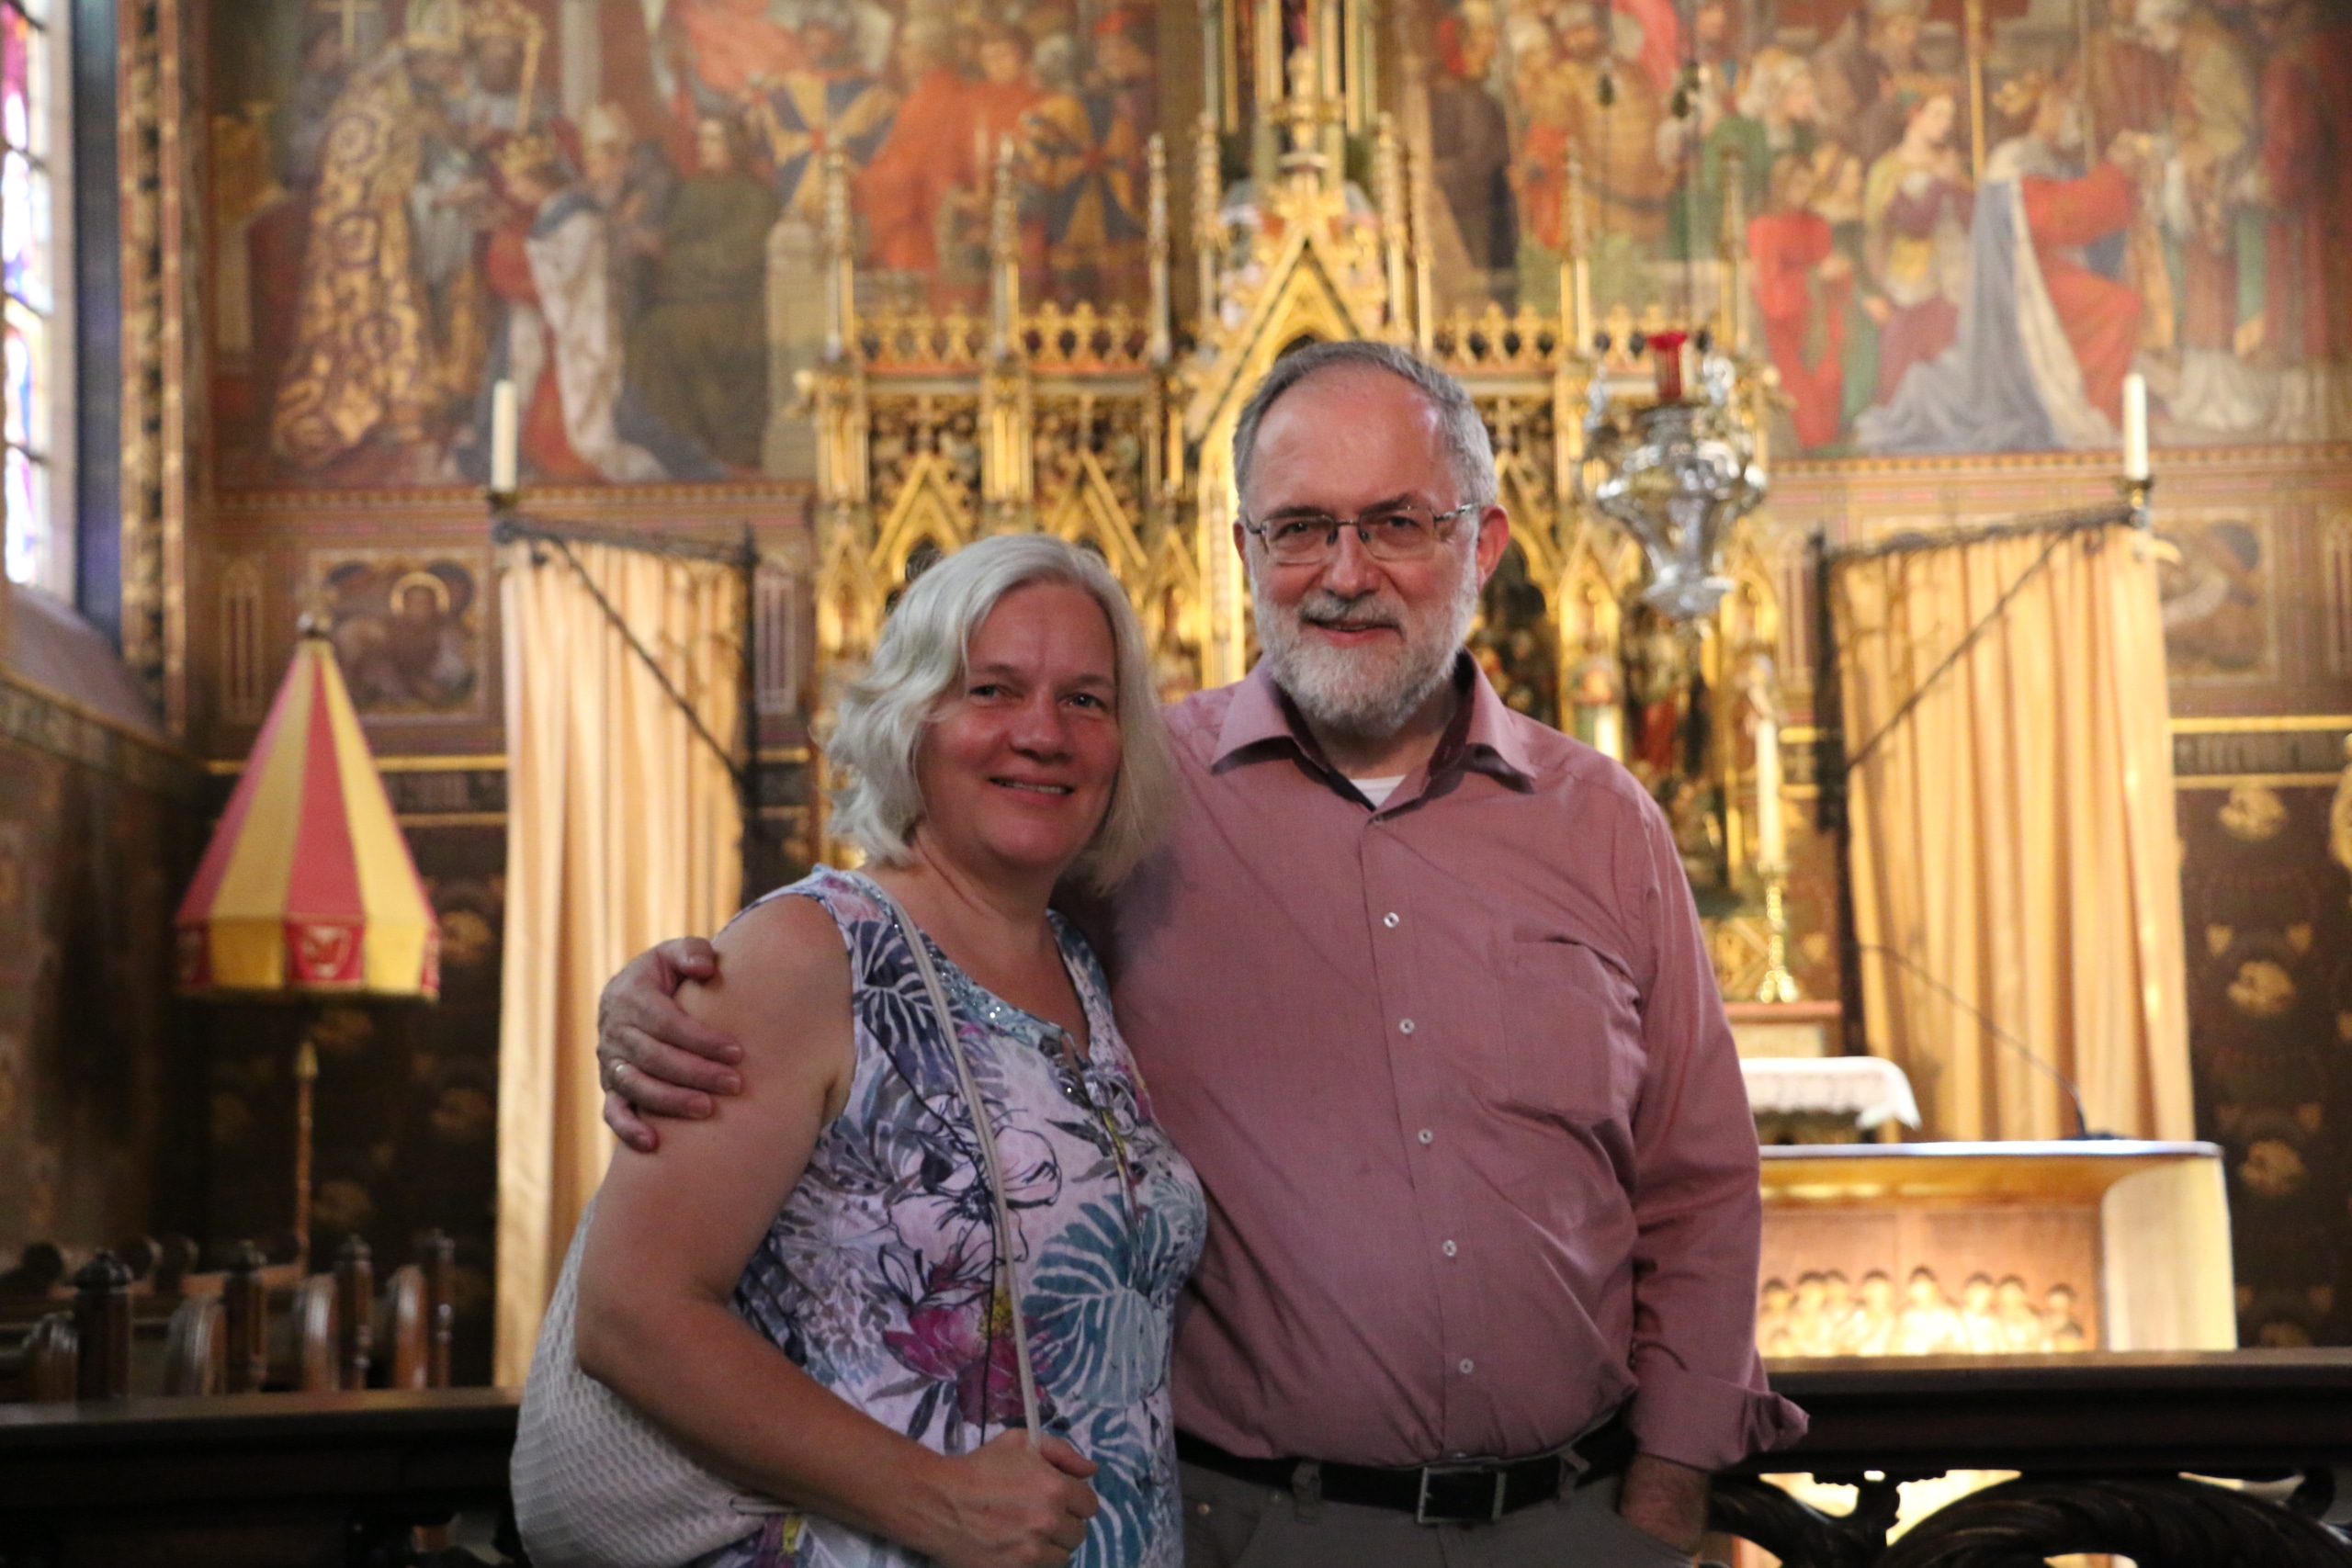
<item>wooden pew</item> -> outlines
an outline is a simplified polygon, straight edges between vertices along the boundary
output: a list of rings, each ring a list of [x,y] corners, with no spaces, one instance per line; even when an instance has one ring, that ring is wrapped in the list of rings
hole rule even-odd
[[[17,1297],[16,1347],[7,1350],[6,1327],[0,1325],[0,1400],[120,1399],[136,1393],[174,1395],[280,1390],[320,1392],[382,1387],[447,1387],[454,1303],[454,1245],[437,1231],[424,1239],[421,1260],[394,1271],[379,1293],[375,1287],[371,1253],[363,1239],[352,1237],[340,1249],[334,1272],[303,1276],[298,1268],[267,1264],[252,1243],[240,1244],[227,1269],[210,1277],[185,1274],[170,1295],[141,1292],[132,1266],[109,1251],[96,1254],[74,1270],[69,1292]],[[28,1248],[32,1266],[11,1272],[18,1279],[52,1280],[61,1252]],[[161,1258],[133,1255],[152,1276]]]

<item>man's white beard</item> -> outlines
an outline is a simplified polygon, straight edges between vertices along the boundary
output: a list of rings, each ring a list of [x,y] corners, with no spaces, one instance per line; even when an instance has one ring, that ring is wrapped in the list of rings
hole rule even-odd
[[[1478,607],[1480,587],[1474,559],[1464,558],[1453,598],[1440,608],[1419,615],[1399,601],[1378,593],[1351,601],[1319,588],[1310,591],[1288,610],[1270,603],[1261,573],[1252,573],[1252,601],[1262,651],[1274,680],[1311,723],[1349,737],[1377,741],[1397,734],[1448,678]],[[1403,633],[1398,643],[1351,648],[1336,647],[1308,632],[1305,623],[1345,617],[1353,623],[1394,626]]]

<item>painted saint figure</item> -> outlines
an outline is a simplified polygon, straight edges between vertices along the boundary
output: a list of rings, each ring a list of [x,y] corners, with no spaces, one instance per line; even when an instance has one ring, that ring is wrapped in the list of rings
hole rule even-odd
[[[880,271],[927,279],[939,270],[938,220],[941,206],[969,175],[972,152],[968,88],[953,68],[951,43],[942,27],[927,21],[910,21],[899,39],[895,59],[901,96],[888,133],[855,183],[856,203],[866,223],[868,265]]]
[[[1811,209],[1816,175],[1812,161],[1794,152],[1786,152],[1770,166],[1769,208],[1750,221],[1747,236],[1757,307],[1769,353],[1792,405],[1792,415],[1799,450],[1815,450],[1838,440],[1843,413],[1843,362],[1847,301],[1852,286],[1851,264],[1835,250],[1830,223]]]
[[[1918,55],[1918,42],[1928,8],[1928,0],[1864,0],[1812,57],[1824,125],[1866,164],[1884,154],[1904,137],[1907,105],[1932,90]]]
[[[696,126],[697,171],[677,190],[662,226],[654,269],[652,304],[629,337],[630,378],[652,413],[676,433],[698,442],[718,459],[741,470],[759,468],[767,405],[766,245],[781,207],[772,187],[744,169],[743,133],[738,124],[711,115]]]
[[[2100,448],[2118,440],[2122,380],[2135,355],[2143,301],[2134,290],[2089,268],[2084,248],[2123,230],[2139,204],[2138,179],[2149,154],[2145,137],[2120,134],[2106,161],[2085,175],[2075,175],[2063,152],[2074,122],[2072,96],[2053,89],[2041,94],[2027,133],[2005,142],[1987,162],[1988,181],[1975,208],[1966,298],[1951,345],[1935,359],[1912,366],[1890,403],[1865,412],[1856,423],[1857,442],[1867,451],[1959,452]]]
[[[1141,103],[1129,78],[1104,75],[1095,86],[1050,94],[1024,115],[1021,126],[1029,175],[1040,188],[1044,210],[1048,295],[1065,302],[1138,292],[1146,282],[1146,143],[1153,127],[1134,118]],[[1138,46],[1133,33],[1148,22],[1136,13],[1114,12],[1098,24],[1097,46],[1125,61]]]
[[[509,141],[500,156],[499,167],[517,217],[493,233],[486,264],[492,287],[507,308],[492,379],[512,379],[521,391],[521,453],[535,476],[551,482],[659,480],[670,475],[655,453],[622,436],[616,421],[623,387],[622,344],[611,298],[605,218],[592,195],[572,182],[553,141],[531,132]]]
[[[448,138],[445,96],[463,79],[463,12],[447,4],[417,8],[401,41],[354,74],[328,121],[304,264],[299,314],[270,424],[272,454],[293,469],[313,474],[368,446],[413,448],[438,432],[478,378],[485,315],[469,245],[489,191],[466,149]]]
[[[2238,334],[2242,322],[2238,220],[2243,178],[2255,164],[2257,130],[2255,73],[2242,40],[2211,8],[2193,0],[2140,0],[2136,16],[2152,47],[2177,64],[2171,126],[2172,152],[2164,175],[2163,228],[2179,283],[2178,380],[2165,397],[2173,417],[2184,423],[2216,432],[2245,432],[2260,427],[2270,416],[2273,397],[2261,374],[2239,355]]]
[[[2352,25],[2340,7],[2324,16],[2318,0],[2256,0],[2253,13],[2256,32],[2269,48],[2260,83],[2260,156],[2247,192],[2263,218],[2265,276],[2261,361],[2280,373],[2278,412],[2282,434],[2300,439],[2331,439],[2352,434],[2352,289],[2344,284],[2344,246],[2352,231],[2352,126],[2340,97],[2352,77]]]
[[[1917,102],[1908,112],[1901,140],[1871,166],[1863,195],[1866,253],[1874,282],[1893,309],[1880,330],[1880,401],[1893,398],[1910,367],[1931,360],[1952,343],[1967,278],[1968,229],[1974,199],[1953,138],[1957,107],[1951,94],[1939,93]]]
[[[1559,261],[1567,242],[1566,175],[1569,150],[1575,148],[1584,171],[1584,215],[1593,235],[1610,242],[1595,254],[1596,290],[1605,297],[1611,290],[1602,279],[1613,255],[1630,258],[1654,249],[1666,236],[1675,170],[1657,157],[1659,132],[1668,117],[1663,97],[1647,74],[1612,52],[1608,13],[1586,0],[1569,0],[1549,28],[1535,18],[1515,31],[1515,94],[1527,125],[1510,177],[1518,197],[1521,302],[1547,301],[1556,296]]]
[[[1487,83],[1497,54],[1498,34],[1490,0],[1469,0],[1438,23],[1439,73],[1428,85],[1432,182],[1443,200],[1437,271],[1442,278],[1465,274],[1464,298],[1495,299],[1509,308],[1515,293],[1516,219],[1509,180],[1511,153],[1507,115]],[[1444,266],[1441,259],[1458,245],[1460,270]]]
[[[818,225],[823,217],[823,163],[830,151],[843,152],[854,175],[876,155],[890,129],[898,96],[863,68],[855,53],[855,20],[845,7],[811,10],[797,35],[810,64],[754,85],[750,111],[752,127],[763,137],[774,166],[776,190],[786,215]]]

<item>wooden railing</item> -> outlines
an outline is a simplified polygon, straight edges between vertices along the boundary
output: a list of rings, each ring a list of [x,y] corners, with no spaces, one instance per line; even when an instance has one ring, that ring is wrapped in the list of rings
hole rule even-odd
[[[2352,1563],[2352,1540],[2327,1521],[2352,1515],[2352,1350],[2116,1352],[2043,1356],[1840,1359],[1773,1362],[1773,1385],[1809,1412],[1812,1429],[1795,1449],[1756,1459],[1715,1484],[1714,1527],[1764,1546],[1791,1568],[2008,1568],[2070,1552],[2120,1553],[2143,1568],[2337,1568]],[[2018,1471],[2019,1478],[1969,1495],[1918,1522],[1890,1546],[1899,1483],[1962,1471]],[[1856,1506],[1843,1517],[1815,1511],[1758,1475],[1792,1472],[1858,1484]],[[2222,1482],[2265,1483],[2258,1490],[2236,1490]]]
[[[2351,1510],[2352,1411],[2352,1350],[1802,1361],[1775,1364],[1774,1383],[1810,1412],[1813,1430],[1797,1449],[1759,1458],[1716,1483],[1714,1525],[1777,1553],[1790,1568],[2020,1568],[2064,1551],[2127,1554],[2141,1568],[2340,1568],[2352,1563],[2352,1541],[2326,1520]],[[517,1402],[508,1390],[252,1395],[0,1408],[0,1568],[75,1562],[234,1562],[254,1568],[473,1562],[445,1545],[453,1532],[514,1551],[505,1486]],[[2020,1478],[1961,1499],[1887,1543],[1900,1483],[1960,1470],[2018,1471]],[[1760,1475],[1792,1472],[1858,1483],[1858,1505],[1843,1517],[1811,1510]],[[2234,1478],[2266,1484],[2240,1491],[2219,1483]]]
[[[84,1562],[235,1563],[243,1568],[356,1568],[478,1561],[445,1544],[459,1520],[490,1537],[507,1512],[507,1476],[518,1402],[512,1390],[445,1389],[315,1393],[268,1393],[0,1406],[0,1568]]]

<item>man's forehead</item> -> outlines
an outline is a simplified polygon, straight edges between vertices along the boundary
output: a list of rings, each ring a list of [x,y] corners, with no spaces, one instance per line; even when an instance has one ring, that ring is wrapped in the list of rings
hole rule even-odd
[[[1257,441],[1261,450],[1302,443],[1319,448],[1331,434],[1330,420],[1372,412],[1417,423],[1436,442],[1441,423],[1438,410],[1419,388],[1390,372],[1368,366],[1340,365],[1314,372],[1281,395],[1263,414]]]
[[[1251,463],[1249,501],[1261,508],[1317,504],[1345,499],[1360,505],[1396,493],[1433,495],[1451,483],[1439,413],[1418,388],[1385,371],[1351,366],[1317,372],[1283,395],[1265,414]]]

